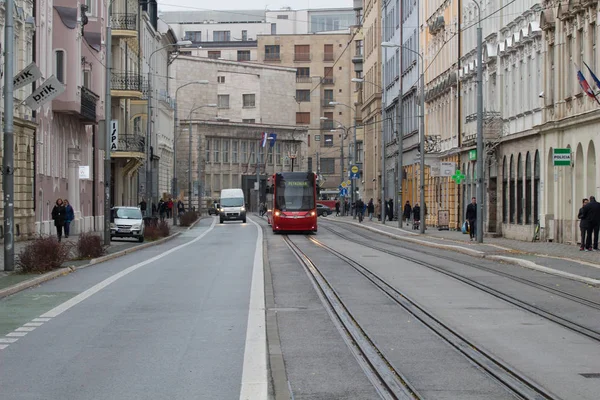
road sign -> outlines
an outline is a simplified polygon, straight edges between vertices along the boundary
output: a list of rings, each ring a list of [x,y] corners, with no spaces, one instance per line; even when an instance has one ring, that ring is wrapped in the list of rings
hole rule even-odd
[[[339,196],[344,197],[346,197],[348,194],[348,190],[345,188],[344,188],[340,190],[339,195]]]
[[[342,188],[346,188],[348,186],[347,182],[342,182],[341,186]]]
[[[354,165],[351,168],[351,173],[350,178],[353,179],[359,179],[360,177],[359,170],[358,166]]]
[[[352,183],[351,180],[347,180],[346,182],[346,186],[351,186]]]
[[[553,165],[556,166],[570,166],[571,164],[571,149],[567,148],[562,149],[558,148],[554,148],[556,149],[553,149]]]

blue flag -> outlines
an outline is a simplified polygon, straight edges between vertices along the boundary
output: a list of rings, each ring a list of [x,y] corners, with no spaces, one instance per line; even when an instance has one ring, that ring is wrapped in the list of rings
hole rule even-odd
[[[270,146],[271,148],[274,147],[277,136],[277,134],[273,133],[271,133],[268,138],[270,143]]]

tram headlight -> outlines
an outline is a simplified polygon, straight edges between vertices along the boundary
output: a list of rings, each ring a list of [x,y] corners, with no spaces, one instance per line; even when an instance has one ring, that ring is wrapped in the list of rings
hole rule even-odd
[[[316,212],[315,211],[311,211],[310,215],[313,217],[316,216]]]
[[[276,216],[280,216],[280,212],[279,211],[275,211],[274,215]]]

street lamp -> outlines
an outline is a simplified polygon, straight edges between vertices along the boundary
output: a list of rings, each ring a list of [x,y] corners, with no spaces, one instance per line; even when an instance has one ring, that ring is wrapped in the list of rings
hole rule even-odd
[[[344,140],[348,133],[346,128],[339,122],[334,120],[327,117],[320,117],[320,120],[328,120],[333,122],[337,122],[339,124],[337,128],[329,130],[332,132],[337,132],[337,130],[342,129],[344,133],[342,135],[340,150],[341,154],[340,155],[340,163],[341,167],[340,176],[340,184],[344,182]],[[345,214],[345,201],[340,202],[343,206],[342,210],[343,210]],[[344,200],[344,196],[340,196],[341,199]]]
[[[424,91],[424,61],[422,55],[418,52],[405,46],[396,44],[389,42],[382,42],[381,46],[385,48],[391,47],[402,48],[417,55],[420,59],[420,88],[421,96],[420,100],[421,118],[419,131],[420,145],[420,189],[421,187],[420,196],[420,233],[425,234],[425,179],[425,150],[424,146],[425,142],[425,135],[424,122],[425,118]],[[400,169],[399,174],[400,180],[402,174]],[[399,94],[399,102],[401,98],[401,94]],[[400,224],[401,218],[398,218]],[[400,137],[402,137],[402,133],[400,133]]]
[[[353,163],[356,164],[357,162],[357,153],[356,138],[357,118],[357,114],[356,109],[346,104],[334,101],[330,101],[328,105],[342,105],[351,109],[354,113],[354,137],[353,139],[354,149],[352,157],[353,159]],[[351,180],[351,191],[352,189],[351,197],[351,201],[355,203],[355,181],[353,177]],[[353,218],[356,219],[356,214],[355,212]],[[343,173],[343,166],[342,171]]]
[[[194,84],[207,84],[210,82],[207,80],[199,80],[197,81],[192,81],[178,87],[175,92],[174,113],[174,119],[173,140],[174,138],[173,147],[173,179],[172,184],[173,186],[172,191],[174,200],[178,198],[177,189],[177,179],[176,156],[176,149],[177,137],[176,139],[178,118],[177,111],[177,99],[178,91],[184,87]],[[177,212],[173,212],[173,226],[177,226]]]
[[[477,65],[477,134],[476,167],[476,187],[478,207],[476,223],[476,238],[478,243],[482,243],[483,241],[484,195],[484,182],[483,178],[484,174],[484,157],[483,134],[483,119],[482,68],[482,38],[481,15],[481,9],[478,1],[472,0],[478,9],[477,45],[477,57],[476,61]]]
[[[192,109],[189,114],[188,121],[189,125],[188,130],[188,210],[192,209],[192,177],[191,168],[192,164],[191,160],[192,154],[192,123],[191,118],[193,113],[197,110],[208,107],[212,108],[216,108],[217,104],[212,103],[201,106]],[[198,211],[200,212],[201,208],[200,199],[201,201],[200,187],[198,187],[199,198]],[[200,161],[198,164],[198,182],[200,182]]]
[[[151,64],[152,56],[159,51],[173,47],[186,47],[192,45],[191,41],[187,40],[185,41],[180,41],[162,47],[153,51],[148,57],[148,81],[147,118],[146,141],[146,195],[150,200],[150,207],[147,206],[146,212],[147,216],[151,216],[152,208],[154,201],[152,192],[151,159],[150,148],[151,150],[151,129],[152,125],[151,120],[151,109],[152,93],[151,76],[152,68]]]

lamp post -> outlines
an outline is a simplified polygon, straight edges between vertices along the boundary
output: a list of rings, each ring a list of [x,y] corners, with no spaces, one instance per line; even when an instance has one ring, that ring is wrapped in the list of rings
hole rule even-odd
[[[328,105],[342,105],[347,107],[354,111],[354,132],[353,145],[354,147],[352,156],[353,164],[357,164],[357,145],[356,147],[357,141],[356,135],[357,123],[357,114],[356,109],[350,106],[340,102],[330,101]],[[351,180],[351,201],[355,203],[355,180],[353,177]],[[352,218],[356,219],[356,207],[355,212]],[[343,167],[342,170],[343,172]]]
[[[327,117],[320,117],[320,120],[325,121],[330,121],[339,123],[338,128],[329,130],[332,132],[337,132],[337,130],[341,129],[345,132],[342,135],[340,150],[340,163],[341,167],[340,176],[340,186],[344,181],[344,166],[345,168],[344,159],[344,140],[347,135],[347,130],[344,125],[339,122],[334,120]],[[344,199],[344,196],[339,196],[343,199]],[[342,203],[345,205],[345,202]]]
[[[385,48],[394,47],[402,48],[417,55],[420,60],[420,91],[421,95],[420,100],[421,117],[419,130],[420,150],[420,233],[425,234],[425,164],[425,150],[424,146],[425,138],[424,119],[425,121],[424,80],[424,61],[422,55],[418,52],[405,46],[396,44],[389,42],[384,42],[380,45]]]
[[[181,41],[167,45],[153,51],[148,57],[148,81],[147,118],[146,141],[146,196],[150,199],[150,203],[146,210],[146,215],[151,217],[152,205],[154,202],[152,190],[151,161],[151,130],[152,126],[151,119],[151,112],[152,90],[151,79],[152,71],[151,64],[152,56],[159,51],[173,47],[182,47],[189,46],[193,43],[189,41]]]
[[[14,153],[14,121],[13,117],[14,107],[13,87],[14,65],[14,18],[13,14],[14,6],[14,0],[6,0],[5,7],[5,37],[11,40],[5,40],[4,79],[4,135],[3,164],[2,168],[3,180],[3,207],[4,219],[3,223],[4,231],[4,271],[14,271]],[[110,33],[110,21],[107,30]],[[106,152],[111,151],[107,147]]]
[[[192,123],[191,118],[193,113],[199,109],[209,107],[213,108],[217,107],[217,104],[206,104],[208,105],[199,106],[190,110],[188,121],[189,126],[188,127],[188,210],[192,210],[192,161],[191,163],[192,155]],[[198,209],[200,212],[200,202],[198,205]],[[200,180],[200,176],[198,176],[198,183]]]
[[[173,169],[172,194],[174,199],[178,199],[177,187],[178,189],[177,180],[176,156],[177,138],[178,138],[177,131],[178,118],[177,99],[178,91],[184,87],[194,84],[207,84],[210,82],[207,80],[200,80],[187,83],[178,87],[175,92],[174,115],[173,140]],[[173,226],[177,226],[177,212],[173,212]]]
[[[478,208],[476,222],[476,239],[478,243],[483,243],[484,195],[484,156],[483,133],[483,114],[482,73],[482,38],[481,15],[480,5],[478,1],[472,0],[478,9],[477,45],[477,57],[476,61],[477,65],[477,134],[476,167],[476,189]]]

